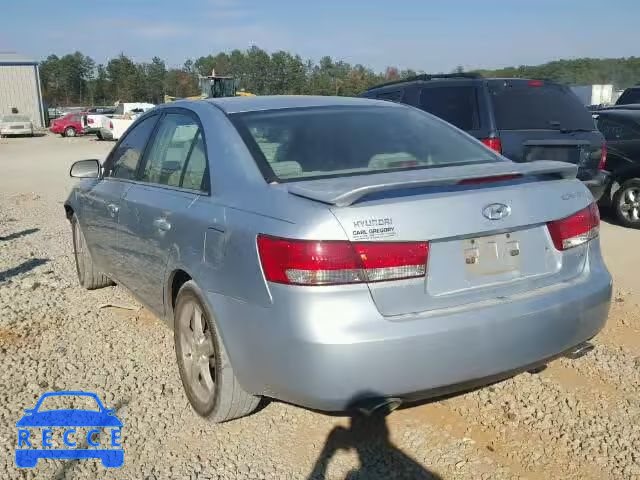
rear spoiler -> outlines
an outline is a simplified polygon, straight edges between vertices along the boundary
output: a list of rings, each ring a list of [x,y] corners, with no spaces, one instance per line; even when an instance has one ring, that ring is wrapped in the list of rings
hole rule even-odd
[[[401,189],[405,189],[456,184],[461,181],[497,176],[506,176],[510,175],[529,176],[550,175],[562,179],[571,179],[576,177],[577,171],[577,166],[569,163],[553,161],[537,161],[528,163],[501,162],[399,171],[365,175],[360,175],[286,183],[289,193],[306,198],[341,207],[351,205],[361,198],[372,193]]]

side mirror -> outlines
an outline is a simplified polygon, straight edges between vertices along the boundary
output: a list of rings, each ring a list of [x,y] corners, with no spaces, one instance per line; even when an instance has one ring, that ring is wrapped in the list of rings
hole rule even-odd
[[[26,409],[24,410],[25,414],[32,414],[36,412],[36,410],[34,409]]]
[[[100,164],[98,160],[94,159],[84,160],[78,161],[72,164],[70,171],[70,176],[76,178],[99,178],[101,170]]]
[[[106,409],[105,408],[104,413],[110,415],[115,413],[115,410],[113,409]]]

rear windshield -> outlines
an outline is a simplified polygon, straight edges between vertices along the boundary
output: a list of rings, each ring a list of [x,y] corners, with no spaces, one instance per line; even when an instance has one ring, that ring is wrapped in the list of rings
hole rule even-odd
[[[560,85],[544,83],[532,85],[528,82],[506,82],[491,89],[497,128],[505,130],[551,129],[568,130],[594,130],[594,124],[591,115],[576,96],[566,87]]]
[[[617,105],[640,104],[640,88],[629,89],[625,90],[619,98],[616,103]]]
[[[463,164],[502,161],[499,157],[467,136],[435,118],[409,107],[322,107],[265,111],[235,114],[232,119],[253,154],[267,181],[286,181],[373,173],[387,171],[437,167]]]

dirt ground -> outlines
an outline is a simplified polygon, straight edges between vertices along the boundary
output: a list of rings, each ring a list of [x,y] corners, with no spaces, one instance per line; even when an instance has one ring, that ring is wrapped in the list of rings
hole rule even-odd
[[[404,478],[525,479],[640,479],[640,231],[625,229],[603,220],[600,237],[605,259],[614,279],[615,294],[607,327],[594,339],[595,350],[579,360],[559,359],[539,374],[525,374],[476,391],[396,411],[379,424],[363,426],[357,418],[324,415],[273,401],[251,416],[221,425],[211,424],[193,414],[182,391],[175,362],[172,333],[117,286],[87,293],[77,285],[69,228],[61,206],[72,183],[67,171],[73,161],[89,158],[103,159],[113,145],[91,137],[67,139],[49,135],[37,138],[0,139],[0,395],[0,471],[10,478],[220,478],[337,479]],[[118,470],[105,470],[97,460],[68,461],[42,460],[34,470],[19,470],[14,465],[15,422],[46,390],[94,390],[124,423],[125,466]]]

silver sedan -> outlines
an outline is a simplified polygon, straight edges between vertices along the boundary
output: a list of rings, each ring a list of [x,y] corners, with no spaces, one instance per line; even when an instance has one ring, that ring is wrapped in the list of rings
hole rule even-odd
[[[406,105],[364,99],[284,96],[231,98],[167,104],[146,113],[131,126],[101,166],[97,160],[75,162],[70,175],[81,178],[64,205],[71,224],[79,281],[89,289],[120,283],[174,329],[178,368],[188,399],[198,414],[220,422],[251,413],[262,395],[326,411],[399,404],[486,383],[541,364],[563,354],[580,354],[607,321],[612,281],[600,255],[598,210],[588,190],[576,177],[576,166],[557,162],[513,163],[440,119]]]

